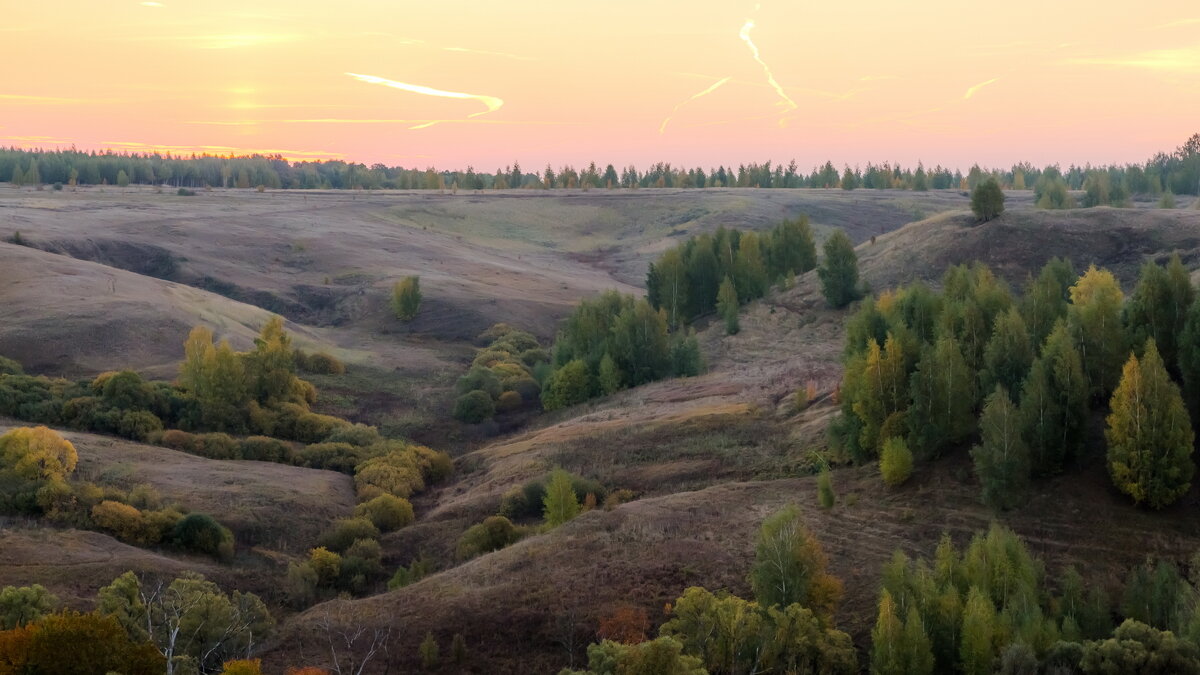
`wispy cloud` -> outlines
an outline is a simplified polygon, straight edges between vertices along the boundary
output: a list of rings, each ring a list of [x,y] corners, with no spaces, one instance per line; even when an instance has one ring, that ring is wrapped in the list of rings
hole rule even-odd
[[[102,146],[142,153],[185,153],[208,154],[226,154],[247,155],[251,154],[272,155],[277,154],[289,159],[316,159],[320,158],[335,159],[345,158],[345,154],[320,150],[264,149],[217,145],[169,145],[128,141],[100,141]]]
[[[1200,24],[1200,18],[1185,18],[1166,23],[1154,27],[1157,29],[1173,28],[1194,25]]]
[[[775,78],[769,66],[761,57],[758,47],[753,41],[750,34],[756,25],[753,19],[747,19],[739,32],[739,38],[748,46],[755,61],[762,67],[768,82],[780,98],[780,104],[784,113],[798,109],[798,105],[785,91]],[[785,124],[782,117],[779,124]]]
[[[1063,63],[1073,65],[1108,66],[1112,67],[1133,68],[1162,71],[1181,71],[1200,74],[1200,45],[1178,49],[1155,50],[1121,56],[1084,57],[1065,60]]]
[[[972,86],[967,89],[963,97],[963,100],[969,100],[980,90],[989,85],[994,83],[1000,79],[999,76]]]
[[[685,104],[708,95],[712,93],[731,80],[733,78],[728,76],[715,82],[703,90],[694,94],[688,98],[675,105],[670,115],[665,118],[660,125],[659,134],[664,134],[667,126],[671,120]]]
[[[425,86],[401,82],[372,75],[367,75],[347,72],[346,75],[367,83],[380,85],[422,95],[463,100],[476,100],[483,104],[488,110],[476,112],[466,116],[471,118],[490,113],[500,109],[504,104],[503,100],[494,96],[447,91]],[[448,120],[433,120],[414,125],[411,129],[420,129],[429,127]]]

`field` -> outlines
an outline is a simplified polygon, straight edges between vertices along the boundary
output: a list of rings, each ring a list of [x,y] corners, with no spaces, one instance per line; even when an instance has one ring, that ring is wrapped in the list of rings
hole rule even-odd
[[[281,313],[299,346],[330,351],[348,362],[348,374],[312,378],[324,396],[319,408],[401,433],[456,455],[456,476],[414,499],[418,522],[382,539],[388,570],[425,554],[441,571],[411,586],[361,599],[329,601],[286,619],[263,656],[273,668],[325,660],[325,618],[368,629],[395,628],[387,659],[394,673],[416,668],[417,645],[429,630],[445,647],[456,632],[468,640],[470,673],[551,672],[580,660],[600,617],[624,602],[641,606],[659,624],[664,606],[692,584],[744,594],[757,526],[772,510],[797,502],[847,590],[837,621],[864,647],[874,620],[879,569],[896,548],[928,556],[944,531],[961,543],[999,516],[978,502],[978,487],[962,451],[923,468],[901,489],[883,489],[875,464],[834,470],[838,505],[819,509],[812,472],[827,459],[826,427],[835,414],[845,312],[826,308],[813,272],[743,309],[738,336],[702,319],[697,328],[709,371],[697,377],[657,382],[532,419],[518,428],[482,432],[448,420],[453,383],[472,358],[475,335],[502,320],[548,340],[577,300],[609,288],[640,293],[647,262],[682,237],[726,225],[761,230],[802,213],[811,217],[819,238],[840,226],[857,242],[863,277],[876,292],[919,278],[935,283],[948,265],[981,259],[1015,287],[1055,255],[1110,268],[1129,292],[1141,263],[1179,252],[1187,269],[1200,269],[1200,211],[1102,208],[1054,212],[1034,210],[1030,192],[1011,192],[1005,215],[975,227],[963,193],[823,190],[577,191],[434,194],[217,191],[184,198],[140,188],[53,192],[0,189],[0,236],[19,231],[24,245],[0,242],[0,352],[34,372],[81,377],[126,366],[170,378],[190,327],[201,322],[244,349],[270,312]],[[354,501],[350,479],[341,474],[252,462],[214,461],[95,435],[67,434],[79,449],[85,478],[120,485],[152,483],[164,496],[221,517],[250,548],[231,566],[126,547],[103,535],[12,523],[0,537],[0,585],[38,581],[82,605],[98,586],[128,568],[171,574],[186,567],[278,600],[261,572],[276,573],[332,519],[350,514]],[[1134,508],[1110,486],[1103,463],[1102,420],[1096,418],[1087,455],[1062,476],[1040,482],[1027,507],[998,517],[1024,537],[1052,571],[1078,563],[1092,584],[1114,589],[1122,571],[1149,554],[1183,558],[1200,548],[1199,489],[1162,513]],[[558,465],[639,497],[614,509],[591,511],[561,527],[467,562],[456,562],[453,543],[466,528],[496,511],[503,495]],[[392,282],[419,273],[426,300],[416,321],[401,325],[387,310]],[[796,412],[794,393],[811,385],[818,395],[804,411]]]

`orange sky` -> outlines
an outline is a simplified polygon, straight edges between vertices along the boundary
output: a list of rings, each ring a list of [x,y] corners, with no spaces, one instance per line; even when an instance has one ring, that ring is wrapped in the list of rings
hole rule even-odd
[[[1137,161],[1175,147],[1200,128],[1200,8],[1194,0],[1169,0],[1139,4],[1087,1],[978,3],[962,1],[858,2],[611,0],[606,3],[322,0],[226,1],[60,0],[54,3],[10,3],[0,29],[7,64],[0,76],[0,145],[226,152],[278,151],[290,157],[338,157],[371,163],[491,169],[519,160],[527,170],[544,165],[668,161],[689,166],[795,158],[804,169],[827,159],[854,164],[885,160],[947,165]]]

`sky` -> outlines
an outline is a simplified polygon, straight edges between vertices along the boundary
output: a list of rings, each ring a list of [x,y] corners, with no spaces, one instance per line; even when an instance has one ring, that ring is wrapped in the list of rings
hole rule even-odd
[[[519,161],[527,171],[552,164],[646,165],[660,160],[690,167],[795,159],[804,170],[830,159],[838,165],[886,161],[946,166],[1138,162],[1179,145],[1200,128],[1200,6],[1193,0],[1167,0],[1136,4],[1106,0],[967,2],[960,0],[825,2],[785,0],[610,0],[604,3],[371,0],[160,0],[60,0],[6,6],[0,36],[8,60],[0,76],[0,145],[213,154],[275,152],[292,159],[340,159],[400,166],[494,169]]]

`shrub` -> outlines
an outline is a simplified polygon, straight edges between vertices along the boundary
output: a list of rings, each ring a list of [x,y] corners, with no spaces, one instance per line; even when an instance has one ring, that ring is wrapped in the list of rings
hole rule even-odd
[[[355,510],[355,517],[365,517],[382,532],[389,532],[399,529],[412,523],[414,519],[413,507],[408,500],[388,494],[382,494],[364,503],[358,505]]]
[[[467,424],[477,424],[491,418],[495,413],[496,409],[491,396],[486,392],[479,390],[475,390],[463,395],[456,401],[453,413],[454,418]]]
[[[523,404],[522,395],[515,391],[504,391],[496,402],[495,409],[496,412],[511,412],[520,408]]]
[[[403,446],[384,455],[374,457],[357,465],[355,469],[355,483],[360,497],[367,498],[386,493],[405,498],[416,492],[424,489],[423,473],[415,452]]]
[[[493,399],[499,396],[503,390],[501,382],[495,373],[489,368],[477,365],[472,367],[468,372],[457,380],[455,387],[457,393],[464,395],[477,390],[481,390]]]
[[[222,666],[221,675],[263,675],[261,659],[242,659],[226,661]]]
[[[418,276],[409,276],[393,285],[392,300],[392,307],[396,317],[404,321],[410,321],[416,316],[421,303],[422,295]]]
[[[822,508],[830,509],[835,505],[836,497],[832,481],[831,473],[827,467],[818,476],[817,483],[819,502]]]
[[[196,196],[196,191],[187,188],[180,187],[177,191],[177,196]]]
[[[387,585],[388,590],[394,590],[417,582],[427,576],[431,571],[431,566],[422,556],[412,561],[408,567],[399,567]]]
[[[362,449],[356,447],[347,443],[335,442],[327,442],[308,445],[295,454],[295,461],[298,465],[310,468],[324,469],[346,473],[353,473],[362,458]]]
[[[409,447],[417,456],[421,464],[426,479],[432,483],[438,483],[449,477],[454,472],[454,462],[445,451],[435,451],[425,446],[415,445]]]
[[[468,559],[493,551],[499,550],[519,540],[523,536],[523,531],[512,524],[510,520],[502,516],[490,516],[480,523],[468,528],[457,542],[457,554],[460,559]]]
[[[239,458],[239,443],[228,434],[218,432],[204,434],[197,437],[197,446],[196,453],[211,459],[230,460]]]
[[[359,447],[366,447],[385,441],[375,427],[361,424],[353,424],[355,425],[340,428],[335,430],[324,440],[328,443],[345,443]]]
[[[883,445],[880,458],[880,466],[881,474],[885,483],[890,486],[895,486],[904,483],[910,477],[913,467],[913,456],[904,439],[900,437],[894,437],[886,440]]]
[[[376,578],[382,570],[382,554],[380,544],[375,539],[361,539],[355,541],[343,555],[341,581],[343,586],[356,593],[361,593],[366,591],[370,580]]]
[[[18,587],[8,586],[0,590],[0,630],[9,630],[25,626],[36,621],[53,610],[58,603],[58,598],[41,585],[36,584],[26,587]]]
[[[105,500],[94,506],[91,511],[92,520],[97,527],[112,533],[120,540],[132,543],[141,543],[145,537],[146,524],[142,514],[137,508],[111,500]]]
[[[151,412],[144,410],[126,411],[121,415],[118,425],[118,433],[122,436],[136,440],[145,441],[155,432],[162,431],[163,427],[162,421]]]
[[[318,547],[310,550],[308,564],[315,574],[317,585],[331,585],[341,575],[342,556],[323,547]]]
[[[431,631],[426,634],[425,639],[420,643],[419,650],[422,667],[427,670],[434,668],[437,664],[439,659],[439,647]]]
[[[233,550],[233,542],[232,533],[207,514],[192,513],[179,520],[171,530],[171,540],[174,545],[184,550],[207,554],[215,557],[224,558],[231,557]]]
[[[263,436],[253,436],[240,440],[238,453],[242,459],[247,460],[289,463],[293,460],[293,452],[291,446],[284,442],[274,438]]]
[[[199,439],[196,435],[176,429],[171,429],[163,432],[158,438],[158,443],[165,447],[184,452],[196,454],[200,451],[201,444]]]
[[[324,534],[320,539],[321,546],[339,553],[345,551],[353,545],[355,541],[362,539],[378,539],[380,535],[379,529],[368,519],[364,517],[356,517],[338,520],[334,525],[332,529]]]
[[[307,354],[300,350],[296,350],[295,355],[296,366],[302,371],[311,374],[340,375],[346,373],[346,367],[341,361],[332,355],[325,352],[318,352]]]

